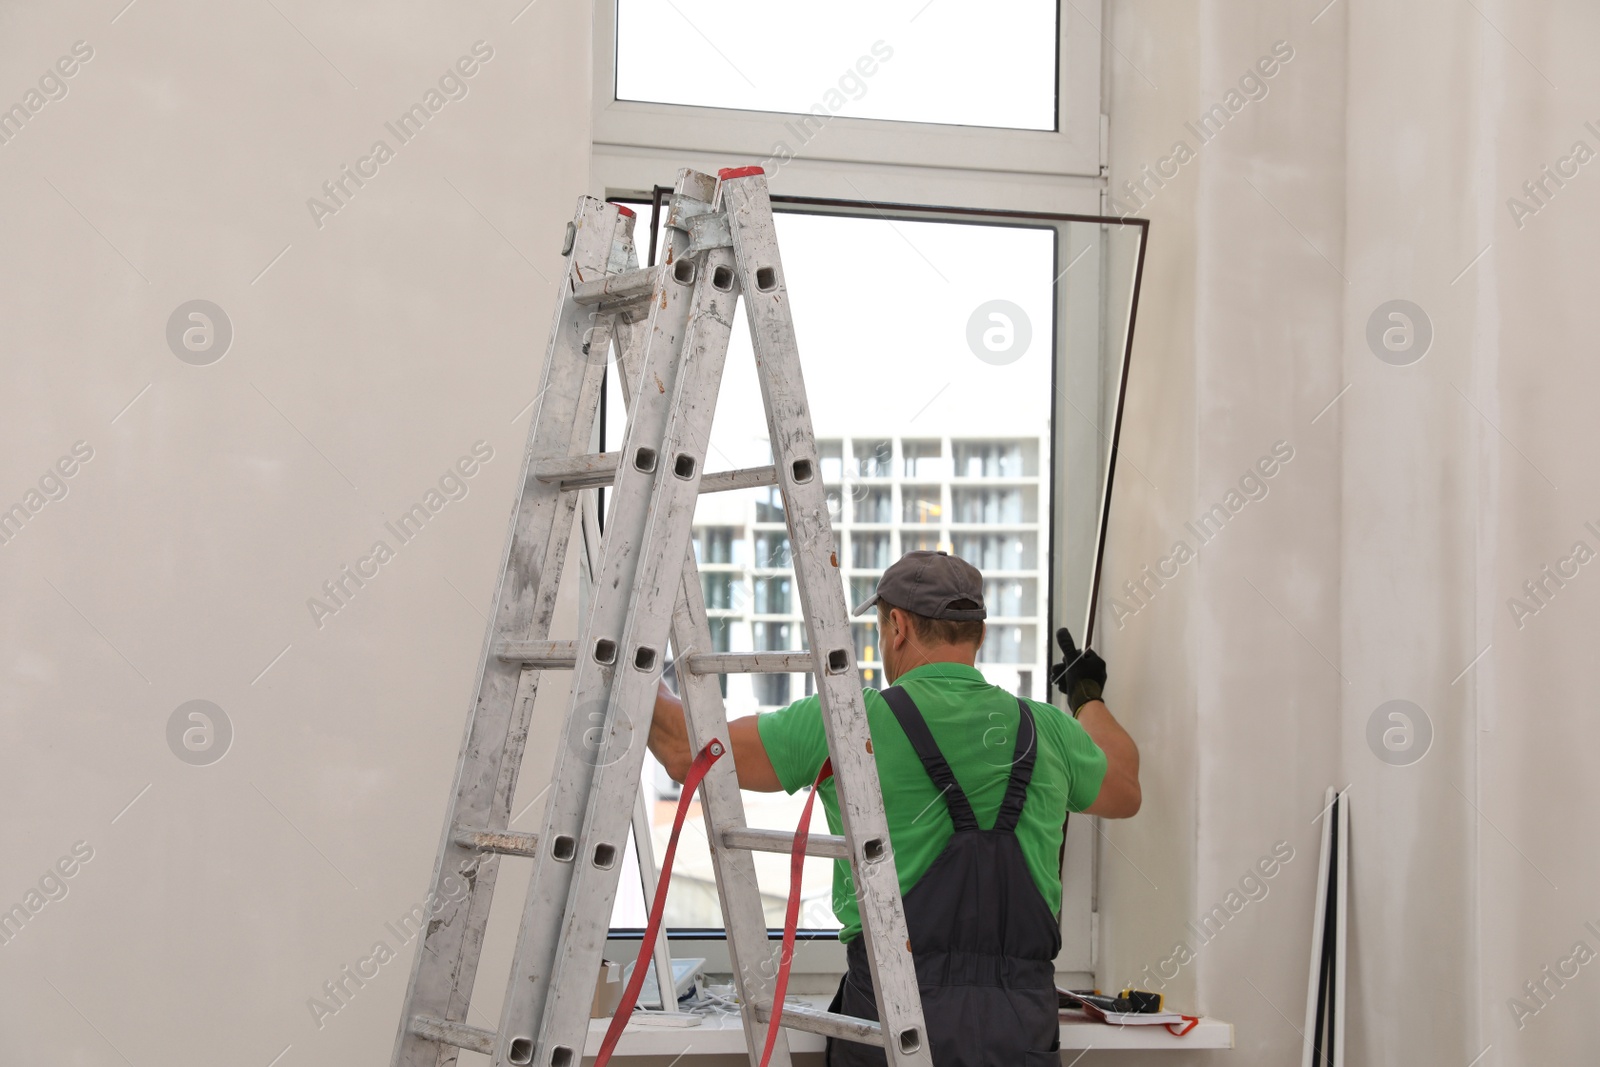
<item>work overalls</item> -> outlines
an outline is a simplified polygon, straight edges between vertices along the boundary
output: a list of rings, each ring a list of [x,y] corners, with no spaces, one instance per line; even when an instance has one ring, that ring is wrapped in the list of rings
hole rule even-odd
[[[1019,699],[1020,719],[1011,776],[993,828],[981,831],[968,801],[915,704],[903,690],[895,686],[882,693],[947,806],[955,829],[943,851],[904,897],[904,907],[934,1067],[1059,1067],[1059,1020],[1053,962],[1061,946],[1060,927],[1032,879],[1014,830],[1023,808],[1037,753],[1034,715],[1026,702]],[[878,1018],[863,936],[847,945],[848,969],[829,1009],[872,1020]],[[887,1063],[882,1048],[829,1038],[826,1063],[831,1067],[863,1067]]]

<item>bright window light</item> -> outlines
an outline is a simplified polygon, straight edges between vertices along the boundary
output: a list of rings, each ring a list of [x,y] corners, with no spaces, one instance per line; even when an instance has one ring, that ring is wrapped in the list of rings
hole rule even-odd
[[[810,0],[806,3],[736,3],[731,0],[618,0],[616,96],[622,100],[836,117],[1037,130],[1056,129],[1057,5],[1046,0],[892,0],[869,4],[839,0]]]
[[[782,213],[775,220],[834,527],[847,598],[852,604],[868,596],[884,566],[907,550],[933,547],[963,556],[985,571],[992,624],[978,667],[991,682],[1034,699],[1048,699],[1049,494],[1057,261],[1056,230],[1045,228]],[[696,511],[695,547],[720,650],[803,648],[806,629],[779,503],[766,489],[702,495]],[[739,303],[705,465],[711,471],[767,464],[772,456],[743,302]],[[706,837],[696,817],[683,834],[665,914],[669,928],[721,928],[722,921]],[[729,719],[786,704],[811,693],[810,675],[730,675],[723,690]],[[803,872],[801,928],[838,929],[831,898],[832,861],[809,858]],[[643,785],[657,859],[665,849],[677,792],[653,758],[647,758]],[[757,853],[754,863],[768,925],[781,926],[788,887],[788,856]],[[792,831],[806,795],[744,793],[748,824]],[[873,619],[851,627],[864,684],[886,685]],[[613,928],[643,926],[644,906],[636,866],[625,873],[613,915]],[[606,448],[620,448],[624,426],[621,391],[610,374]],[[654,219],[645,205],[636,232],[643,250]],[[813,832],[828,832],[820,810],[813,816]]]

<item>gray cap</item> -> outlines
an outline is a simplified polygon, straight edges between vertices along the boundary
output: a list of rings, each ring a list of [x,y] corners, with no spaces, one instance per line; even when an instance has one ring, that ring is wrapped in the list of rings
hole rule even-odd
[[[927,618],[961,621],[979,621],[986,618],[983,596],[983,580],[979,570],[963,559],[941,552],[918,550],[906,553],[880,576],[874,595],[853,610],[852,614],[858,616],[875,607],[880,601]]]

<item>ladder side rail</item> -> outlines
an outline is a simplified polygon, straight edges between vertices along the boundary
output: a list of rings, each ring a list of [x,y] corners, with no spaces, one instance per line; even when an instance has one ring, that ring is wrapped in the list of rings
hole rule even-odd
[[[702,818],[712,849],[713,873],[723,917],[732,972],[741,1002],[741,1019],[753,1063],[765,1039],[765,1021],[757,1016],[758,1005],[770,1003],[780,947],[771,944],[761,903],[754,858],[748,850],[722,846],[722,830],[745,828],[747,824],[733,760],[719,760],[710,767],[701,784]],[[677,663],[677,687],[684,706],[689,748],[697,753],[714,738],[729,739],[727,714],[717,676],[691,673],[688,659],[698,649],[711,650],[713,645],[697,561],[692,546],[686,552],[672,618],[670,643]],[[615,367],[624,404],[630,406],[637,392],[636,377],[640,372],[637,345],[623,344]],[[787,1032],[780,1031],[770,1062],[771,1067],[791,1067]],[[658,951],[658,975],[661,949],[671,947],[664,933]],[[646,892],[646,907],[652,898]]]
[[[546,1015],[548,1000],[564,992],[554,972],[564,948],[563,919],[573,905],[593,909],[594,901],[575,885],[574,874],[591,869],[595,856],[585,845],[589,798],[604,764],[612,758],[617,724],[613,685],[640,673],[632,664],[634,649],[623,641],[641,563],[639,547],[647,529],[652,485],[664,479],[673,481],[670,456],[662,447],[677,361],[674,357],[688,329],[695,289],[675,276],[670,261],[660,269],[643,336],[649,403],[637,404],[628,421],[623,451],[610,498],[595,596],[581,630],[570,699],[572,728],[599,734],[598,746],[563,744],[555,752],[556,765],[539,838],[541,856],[535,860],[502,1010],[494,1063],[499,1067],[534,1063],[535,1022]],[[585,991],[583,1022],[584,1031],[603,938],[580,985]],[[606,917],[619,872],[620,847],[611,852]],[[684,171],[675,200],[694,196],[694,184]],[[627,820],[633,793],[621,796],[621,816]],[[582,1050],[581,1037],[569,1062],[575,1067]],[[639,788],[637,766],[632,789]]]
[[[891,1067],[931,1067],[932,1063],[876,765],[874,760],[836,553],[765,177],[759,172],[727,178],[720,184],[742,285],[786,521],[833,768],[844,836],[852,843],[851,869],[860,904],[861,923],[882,1022],[886,1058]]]
[[[653,343],[646,349],[629,420],[630,431],[662,421],[656,476],[636,501],[619,494],[618,505],[641,506],[648,518],[635,545],[631,608],[621,629],[616,672],[606,716],[605,753],[596,765],[572,876],[572,885],[543,1014],[536,1032],[519,1027],[507,1031],[507,1041],[532,1040],[532,1063],[554,1067],[575,1065],[583,1049],[592,997],[586,976],[594,974],[603,952],[620,871],[616,858],[626,845],[630,802],[639,789],[649,727],[693,521],[737,295],[731,251],[721,247],[694,258],[667,259],[665,274],[692,294],[693,313],[676,345]],[[670,380],[664,373],[666,360],[678,363]],[[631,443],[624,448],[624,467],[635,453]],[[704,176],[694,175],[713,193],[716,187]],[[512,1056],[508,1064],[527,1062]]]
[[[725,759],[712,764],[701,784],[702,816],[713,853],[713,872],[723,916],[731,967],[741,1002],[741,1019],[753,1064],[765,1040],[765,1020],[758,1016],[759,1005],[770,1004],[780,947],[770,943],[753,857],[747,849],[724,847],[721,834],[724,829],[741,829],[747,826],[734,763]],[[671,643],[677,665],[678,691],[684,706],[689,747],[697,753],[714,738],[729,739],[728,722],[718,677],[691,672],[688,665],[696,650],[711,650],[713,645],[697,561],[692,547],[687,550],[672,618]],[[630,406],[637,389],[635,380],[640,371],[637,346],[626,345],[615,367],[624,404]],[[791,1061],[786,1031],[779,1032],[770,1067],[789,1067]]]
[[[392,1059],[393,1067],[432,1067],[455,1060],[455,1049],[412,1031],[417,1016],[464,1022],[499,864],[456,842],[457,828],[504,829],[509,820],[509,809],[538,674],[498,661],[493,652],[502,640],[547,633],[554,592],[541,598],[542,585],[557,585],[573,512],[555,485],[543,491],[529,486],[533,457],[570,448],[576,434],[586,440],[598,400],[599,373],[588,373],[579,330],[589,314],[569,298],[576,273],[601,273],[615,255],[619,229],[630,232],[615,209],[594,198],[582,197],[574,217],[575,233],[547,346],[538,401],[530,425],[488,627],[478,666],[478,684],[471,703],[430,885],[428,904],[440,922],[430,923],[415,952]],[[465,879],[468,891],[463,897],[451,879]]]

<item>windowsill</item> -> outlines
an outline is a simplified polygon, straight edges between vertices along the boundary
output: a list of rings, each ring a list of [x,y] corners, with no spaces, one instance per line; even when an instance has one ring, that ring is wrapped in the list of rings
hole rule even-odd
[[[1096,1049],[1229,1049],[1234,1047],[1232,1024],[1204,1017],[1186,1036],[1176,1037],[1160,1026],[1118,1027],[1092,1021],[1075,1012],[1068,1012],[1061,1021],[1061,1051]],[[747,1054],[741,1020],[732,1015],[704,1016],[698,1026],[646,1026],[633,1023],[625,1028],[614,1053],[617,1057],[676,1056],[692,1051],[699,1056]],[[823,1036],[790,1029],[786,1031],[792,1053],[821,1052],[826,1047]],[[585,1055],[596,1055],[610,1019],[591,1020]],[[825,997],[795,997],[818,1007],[826,1007],[829,999]]]

